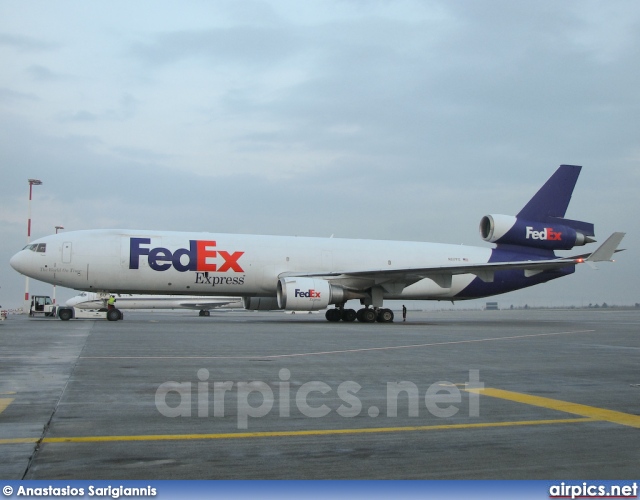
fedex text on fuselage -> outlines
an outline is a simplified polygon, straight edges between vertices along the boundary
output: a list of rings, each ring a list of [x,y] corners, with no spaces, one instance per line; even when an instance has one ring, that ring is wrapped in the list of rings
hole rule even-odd
[[[216,241],[202,240],[189,240],[189,248],[180,248],[174,251],[164,247],[151,247],[151,238],[138,238],[132,237],[130,240],[129,269],[140,269],[140,257],[146,257],[149,267],[155,271],[166,271],[172,267],[179,272],[195,271],[204,272],[244,272],[238,261],[244,252],[240,251],[230,252],[216,249]]]

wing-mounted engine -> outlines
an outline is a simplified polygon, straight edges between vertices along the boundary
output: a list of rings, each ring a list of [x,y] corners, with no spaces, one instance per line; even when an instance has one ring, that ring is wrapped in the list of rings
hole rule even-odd
[[[514,216],[498,215],[485,215],[480,222],[480,232],[483,239],[491,243],[504,244],[551,250],[567,250],[576,246],[580,246],[596,241],[591,237],[594,235],[593,224],[556,217],[548,217],[543,221],[531,221],[518,218]]]
[[[286,277],[280,279],[277,286],[277,298],[279,307],[286,310],[301,311],[312,311],[324,309],[330,304],[336,304],[343,303],[350,298],[347,290],[340,286],[332,284],[328,281],[320,278],[298,277]]]

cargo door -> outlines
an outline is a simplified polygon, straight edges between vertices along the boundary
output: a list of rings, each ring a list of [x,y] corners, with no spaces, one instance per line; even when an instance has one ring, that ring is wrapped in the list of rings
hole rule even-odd
[[[70,242],[65,242],[63,243],[62,252],[62,262],[65,263],[71,263],[72,243]]]

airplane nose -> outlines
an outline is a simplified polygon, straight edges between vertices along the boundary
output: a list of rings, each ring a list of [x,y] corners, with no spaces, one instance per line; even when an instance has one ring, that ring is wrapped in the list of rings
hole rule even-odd
[[[18,272],[26,275],[27,265],[25,253],[24,251],[20,251],[11,257],[9,262],[12,268]]]

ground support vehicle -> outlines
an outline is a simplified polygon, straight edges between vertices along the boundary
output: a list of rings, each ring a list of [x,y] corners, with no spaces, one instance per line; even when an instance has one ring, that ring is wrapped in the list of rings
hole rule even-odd
[[[123,313],[117,308],[82,309],[74,307],[64,306],[59,306],[52,303],[50,297],[46,296],[33,296],[29,313],[29,316],[33,317],[41,314],[46,317],[56,317],[64,321],[72,319],[106,319],[110,321],[117,321],[123,319]]]

